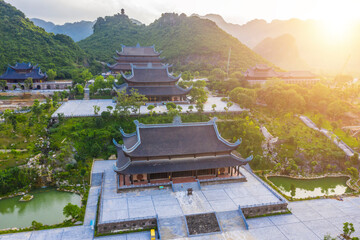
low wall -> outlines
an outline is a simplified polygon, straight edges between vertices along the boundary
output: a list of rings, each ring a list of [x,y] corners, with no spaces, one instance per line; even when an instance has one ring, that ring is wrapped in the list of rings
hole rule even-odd
[[[247,181],[245,176],[241,176],[243,177],[237,177],[221,178],[203,179],[201,180],[199,179],[200,184],[205,186],[207,185],[211,185],[225,183],[232,183],[241,182],[245,182]]]
[[[259,216],[273,213],[282,211],[286,211],[288,210],[287,207],[288,203],[286,202],[280,202],[282,203],[263,204],[254,205],[240,206],[241,208],[241,210],[246,218],[251,217]]]
[[[101,186],[102,184],[102,180],[103,174],[102,172],[100,173],[92,173],[91,178],[91,186]]]
[[[129,231],[141,229],[147,229],[156,228],[157,226],[157,220],[156,216],[151,218],[134,219],[130,219],[123,221],[111,222],[98,224],[97,227],[97,232],[100,234],[111,233],[123,231]]]

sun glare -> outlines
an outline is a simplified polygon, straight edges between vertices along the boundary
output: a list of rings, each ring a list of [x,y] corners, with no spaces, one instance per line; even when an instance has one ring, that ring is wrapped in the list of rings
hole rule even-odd
[[[341,2],[336,1],[336,2],[327,1],[327,3],[323,7],[322,11],[318,11],[318,18],[322,23],[325,31],[329,38],[334,41],[336,40],[340,40],[344,39],[348,37],[351,29],[354,25],[356,23],[356,19],[352,13],[354,9],[344,8],[344,3],[342,6]]]

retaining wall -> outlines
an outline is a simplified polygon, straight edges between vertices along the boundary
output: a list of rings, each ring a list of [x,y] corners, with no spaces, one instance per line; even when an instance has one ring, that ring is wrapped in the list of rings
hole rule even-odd
[[[241,206],[241,210],[246,218],[251,217],[260,216],[262,215],[274,213],[274,212],[287,211],[287,202],[283,202],[281,203],[265,204],[253,205]]]
[[[116,232],[124,231],[128,231],[142,229],[147,229],[156,228],[157,226],[157,220],[156,216],[154,217],[148,218],[130,219],[123,221],[110,222],[106,223],[102,223],[97,225],[97,232],[100,234]]]

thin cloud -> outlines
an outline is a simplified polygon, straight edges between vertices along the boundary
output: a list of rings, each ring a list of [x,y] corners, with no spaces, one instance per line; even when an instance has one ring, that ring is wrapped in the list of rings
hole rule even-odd
[[[137,19],[146,24],[148,24],[160,17],[161,13],[168,12],[184,13],[188,15],[195,13],[202,15],[210,13],[220,14],[225,20],[235,23],[240,23],[257,18],[266,20],[295,18],[306,19],[320,19],[322,13],[328,11],[327,6],[332,6],[332,9],[337,9],[348,12],[347,16],[356,19],[360,18],[357,13],[360,2],[356,0],[291,0],[224,0],[220,2],[212,0],[5,0],[24,12],[30,18],[35,17],[61,24],[67,22],[71,22],[85,20],[94,20],[100,17],[112,15],[119,13],[123,7],[129,17]]]

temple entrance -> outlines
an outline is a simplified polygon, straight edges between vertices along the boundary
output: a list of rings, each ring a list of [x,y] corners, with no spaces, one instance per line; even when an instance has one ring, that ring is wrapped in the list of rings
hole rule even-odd
[[[25,89],[24,85],[21,85],[21,90],[24,90]]]
[[[204,169],[202,170],[197,170],[197,174],[198,176],[207,175],[216,175],[215,169]]]
[[[37,85],[37,90],[41,90],[41,86],[39,85]]]
[[[167,179],[168,177],[168,173],[154,173],[149,175],[150,179],[150,180],[161,179]]]
[[[47,89],[51,89],[50,85],[47,85]]]
[[[181,171],[179,172],[173,172],[172,175],[173,178],[180,177],[190,177],[194,176],[193,173],[193,171]]]

